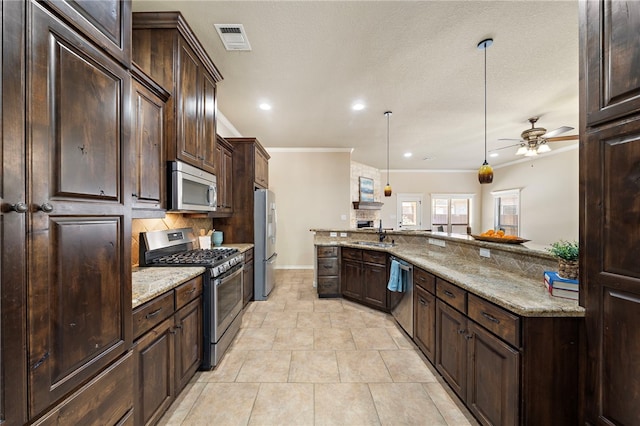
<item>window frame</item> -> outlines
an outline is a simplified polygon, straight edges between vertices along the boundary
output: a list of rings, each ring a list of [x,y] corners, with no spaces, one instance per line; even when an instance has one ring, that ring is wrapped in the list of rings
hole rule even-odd
[[[500,223],[500,210],[501,204],[500,202],[503,197],[517,195],[517,213],[516,236],[520,236],[521,232],[521,221],[522,217],[521,212],[521,188],[514,188],[512,189],[503,190],[497,191],[493,191],[490,193],[493,198],[493,221],[494,229],[500,229],[505,226],[512,227],[512,225],[505,225]]]
[[[473,217],[472,216],[473,204],[476,194],[468,193],[430,193],[431,200],[430,207],[430,225],[433,230],[434,226],[446,226],[445,232],[452,233],[453,226],[466,226],[467,230],[471,225]],[[467,200],[467,224],[451,224],[451,199],[460,199]],[[434,199],[447,199],[447,224],[434,224]]]

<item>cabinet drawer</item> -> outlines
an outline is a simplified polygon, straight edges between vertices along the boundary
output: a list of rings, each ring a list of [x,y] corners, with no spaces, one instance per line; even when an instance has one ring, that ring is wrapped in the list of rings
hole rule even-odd
[[[348,259],[361,261],[362,259],[362,250],[345,247],[342,250],[342,258],[344,259]]]
[[[317,261],[318,271],[318,276],[337,276],[339,272],[338,262],[338,258],[318,258]]]
[[[318,289],[318,294],[321,295],[330,294],[334,295],[339,294],[340,290],[339,289],[339,279],[336,275],[336,277],[318,277],[317,281]]]
[[[362,258],[364,262],[379,264],[379,265],[386,266],[387,253],[383,252],[373,251],[367,250],[362,251]]]
[[[247,263],[253,261],[254,257],[254,249],[250,249],[244,252],[244,262]]]
[[[180,308],[196,298],[202,294],[202,276],[199,276],[182,284],[175,289],[175,294],[176,310]]]
[[[440,278],[436,278],[436,292],[437,297],[456,309],[462,313],[466,313],[466,306],[467,292],[464,290]]]
[[[435,289],[436,277],[430,273],[427,272],[419,268],[415,267],[414,266],[413,275],[414,284],[418,285],[430,293],[435,294]]]
[[[471,294],[468,294],[468,317],[500,337],[507,342],[517,347],[520,347],[520,317],[509,312],[485,300]]]
[[[337,257],[338,251],[338,247],[330,247],[318,246],[317,249],[317,257],[321,258],[322,257]]]
[[[134,340],[152,328],[166,318],[174,313],[174,296],[173,291],[168,291],[168,292],[148,302],[136,309],[133,313],[133,324]]]

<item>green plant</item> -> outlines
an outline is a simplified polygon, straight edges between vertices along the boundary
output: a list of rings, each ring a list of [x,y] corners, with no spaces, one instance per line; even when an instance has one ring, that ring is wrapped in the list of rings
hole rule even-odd
[[[577,261],[579,258],[579,247],[578,242],[570,242],[561,240],[551,244],[551,247],[547,249],[550,253],[559,258],[569,261]]]

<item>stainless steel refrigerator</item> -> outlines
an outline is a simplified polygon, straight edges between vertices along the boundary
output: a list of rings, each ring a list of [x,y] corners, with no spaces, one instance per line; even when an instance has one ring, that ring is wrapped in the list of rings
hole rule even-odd
[[[275,199],[275,195],[272,191],[265,189],[257,189],[254,193],[254,219],[255,223],[254,230],[254,241],[255,245],[254,252],[254,300],[266,300],[274,287],[275,283],[275,264],[277,257],[276,249],[277,217]]]

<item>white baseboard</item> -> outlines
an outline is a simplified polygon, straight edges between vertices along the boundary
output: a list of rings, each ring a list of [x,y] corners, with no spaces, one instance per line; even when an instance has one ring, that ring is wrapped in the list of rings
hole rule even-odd
[[[313,270],[315,266],[311,265],[276,265],[275,269],[282,269],[301,270]]]

